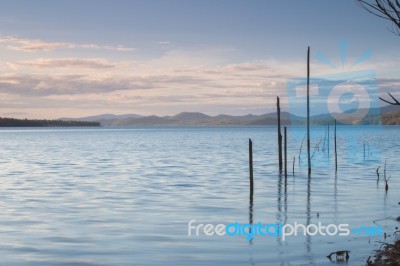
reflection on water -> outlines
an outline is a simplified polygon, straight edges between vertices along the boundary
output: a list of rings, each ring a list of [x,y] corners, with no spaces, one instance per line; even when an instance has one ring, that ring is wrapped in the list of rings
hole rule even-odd
[[[253,187],[250,188],[249,205],[249,224],[252,225],[253,225],[253,200],[254,192]],[[252,239],[248,242],[250,242],[251,245],[252,243]],[[251,234],[251,230],[250,228],[250,232]]]
[[[294,223],[313,224],[348,223],[352,227],[374,225],[374,221],[391,233],[397,224],[394,219],[400,213],[397,192],[400,187],[400,179],[394,175],[400,170],[397,161],[400,144],[392,137],[398,134],[398,127],[379,128],[362,126],[348,127],[338,127],[339,168],[336,176],[328,147],[314,154],[312,176],[308,179],[306,163],[299,158],[295,176],[286,178],[278,172],[276,158],[276,127],[163,127],[124,129],[29,129],[0,131],[1,148],[0,153],[1,174],[0,193],[0,265],[230,265],[330,265],[326,255],[338,250],[351,250],[348,265],[362,265],[373,250],[379,248],[377,241],[383,238],[351,235],[347,237],[299,236],[289,237],[284,241],[279,237],[257,236],[250,242],[243,237],[187,236],[187,222],[193,218],[199,223],[228,223],[236,221],[243,223]],[[288,158],[298,157],[301,143],[304,137],[304,127],[290,127],[289,132]],[[249,194],[247,139],[253,139],[255,192]],[[386,158],[388,163],[388,173],[393,175],[386,196],[383,181],[377,183],[376,169]],[[327,133],[324,127],[313,127],[312,137],[317,143]],[[363,143],[368,143],[368,156],[364,157]]]

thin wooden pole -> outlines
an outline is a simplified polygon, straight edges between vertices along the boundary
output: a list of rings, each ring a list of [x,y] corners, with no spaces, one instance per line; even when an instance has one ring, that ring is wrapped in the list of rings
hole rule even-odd
[[[337,140],[336,125],[336,120],[335,118],[334,133],[334,144],[335,160],[335,170],[337,173]]]
[[[285,125],[284,130],[284,155],[285,171],[285,177],[287,177],[287,128]]]
[[[293,173],[293,177],[294,175],[294,170],[295,164],[295,160],[296,156],[295,158],[294,156],[292,169]]]
[[[378,166],[378,168],[376,170],[377,177],[377,181],[379,181],[380,177],[379,172],[380,166]]]
[[[310,143],[310,105],[309,92],[309,88],[310,68],[310,47],[308,47],[307,56],[307,144],[308,164],[308,174],[310,177],[311,173],[311,162]]]
[[[253,156],[252,145],[252,141],[249,137],[249,166],[250,182],[250,186],[249,205],[249,224],[253,225],[253,193],[254,189],[253,174]],[[250,240],[250,244],[252,244],[252,240]],[[251,227],[250,229],[250,234],[251,232]]]
[[[282,171],[282,142],[281,125],[280,108],[280,99],[281,98],[277,97],[277,114],[278,132],[278,152],[279,168],[280,174]]]
[[[385,159],[384,172],[385,187],[385,191],[387,194],[388,190],[388,182],[390,178],[391,177],[387,178],[386,177],[386,161]]]
[[[254,198],[253,197],[254,184],[253,179],[253,156],[252,145],[252,141],[249,137],[249,165],[250,183],[250,199]]]

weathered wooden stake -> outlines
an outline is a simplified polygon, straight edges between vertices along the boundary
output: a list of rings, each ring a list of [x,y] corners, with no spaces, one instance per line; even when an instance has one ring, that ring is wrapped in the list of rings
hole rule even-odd
[[[336,120],[335,118],[334,133],[334,144],[335,160],[335,172],[337,172],[337,140],[336,125]]]
[[[295,158],[294,156],[292,169],[293,173],[293,177],[294,175],[294,170],[295,164],[295,160],[296,156]]]
[[[280,108],[280,99],[281,98],[277,97],[277,115],[278,133],[278,151],[279,169],[280,173],[282,173],[282,142],[281,125]]]
[[[385,161],[384,169],[384,173],[385,187],[385,191],[387,194],[388,188],[388,180],[386,176],[386,159]]]
[[[250,183],[250,199],[254,198],[253,197],[254,184],[253,179],[253,156],[252,145],[252,141],[249,137],[249,165]]]
[[[391,177],[390,175],[389,178],[386,178],[386,161],[385,159],[384,172],[385,187],[385,192],[387,193],[389,188],[388,186],[388,182]]]
[[[310,107],[309,92],[309,88],[310,68],[310,47],[308,47],[307,56],[307,144],[308,164],[308,174],[310,177],[311,173],[311,162],[310,143]]]
[[[287,177],[287,128],[285,125],[284,130],[284,155],[285,171],[285,177]]]
[[[377,179],[379,182],[380,177],[379,172],[380,166],[378,166],[377,170],[376,168]]]

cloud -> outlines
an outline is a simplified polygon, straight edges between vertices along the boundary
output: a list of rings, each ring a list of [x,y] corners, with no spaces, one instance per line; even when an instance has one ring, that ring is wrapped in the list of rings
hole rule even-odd
[[[120,45],[115,46],[92,44],[80,44],[65,42],[53,42],[45,41],[37,39],[27,39],[17,38],[8,36],[0,37],[0,43],[5,44],[7,49],[18,51],[28,52],[45,51],[49,51],[59,49],[97,49],[110,50],[122,52],[132,52],[136,50],[135,48],[131,48]]]
[[[21,112],[17,111],[18,112],[7,112],[3,113],[3,115],[8,116],[17,116],[26,115],[29,113],[25,112]]]
[[[16,57],[16,61],[9,61],[0,75],[0,99],[14,111],[26,108],[40,109],[42,113],[37,113],[37,117],[50,115],[61,116],[74,112],[111,112],[122,110],[141,113],[158,114],[191,110],[204,112],[245,113],[255,110],[259,113],[274,107],[275,95],[285,96],[285,80],[295,75],[301,74],[305,64],[292,63],[282,63],[271,60],[264,60],[229,63],[220,59],[219,54],[199,51],[194,52],[171,50],[157,58],[138,61],[124,61],[115,57],[95,58],[80,58],[76,56],[64,58],[46,57],[35,59],[27,58],[21,61],[21,56]],[[86,45],[85,49],[96,49],[96,46]],[[63,115],[59,108],[64,108]]]
[[[221,69],[230,72],[239,72],[243,71],[245,72],[264,71],[266,70],[271,71],[275,71],[275,69],[267,64],[268,63],[258,62],[248,62],[244,63],[236,64],[231,64],[224,67]]]
[[[209,81],[197,77],[187,76],[175,76],[159,75],[124,77],[115,76],[105,77],[97,77],[82,75],[44,75],[22,74],[13,73],[0,76],[0,92],[10,94],[14,94],[24,96],[40,96],[63,95],[97,94],[108,93],[117,91],[136,90],[145,90],[159,88],[163,88],[168,85],[171,86],[181,86],[205,84]]]
[[[13,68],[20,67],[24,67],[47,68],[76,68],[97,69],[110,69],[115,68],[121,64],[110,63],[106,60],[101,58],[93,58],[89,59],[77,58],[40,58],[35,60],[23,61],[18,61],[7,64]]]
[[[400,79],[398,78],[378,78],[377,81],[379,86],[390,86],[399,87],[400,85]]]

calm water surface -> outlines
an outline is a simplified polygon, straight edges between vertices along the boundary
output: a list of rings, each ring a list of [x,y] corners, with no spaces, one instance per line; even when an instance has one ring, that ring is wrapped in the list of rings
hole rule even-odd
[[[296,236],[283,241],[278,237],[257,236],[250,242],[242,236],[208,236],[188,237],[188,220],[195,219],[199,223],[220,223],[241,222],[286,223],[349,223],[350,227],[380,225],[391,235],[398,223],[394,220],[400,213],[400,167],[398,163],[400,152],[399,127],[338,126],[338,154],[339,168],[336,176],[333,166],[333,131],[330,132],[329,155],[325,127],[312,127],[312,147],[320,143],[312,158],[314,167],[311,179],[307,178],[305,143],[299,160],[299,151],[305,132],[304,127],[289,127],[288,132],[289,177],[285,180],[277,171],[276,127],[169,127],[66,129],[1,129],[0,134],[0,238],[0,265],[333,265],[325,256],[336,250],[351,250],[348,265],[363,265],[374,249],[378,249],[383,238],[351,235],[346,237]],[[248,176],[248,137],[253,139],[255,188],[253,205],[249,207]],[[383,174],[383,161],[387,159],[387,174],[391,176],[389,190],[386,196],[383,181],[377,183],[375,170],[379,165]],[[293,157],[296,157],[294,177],[292,173]]]

